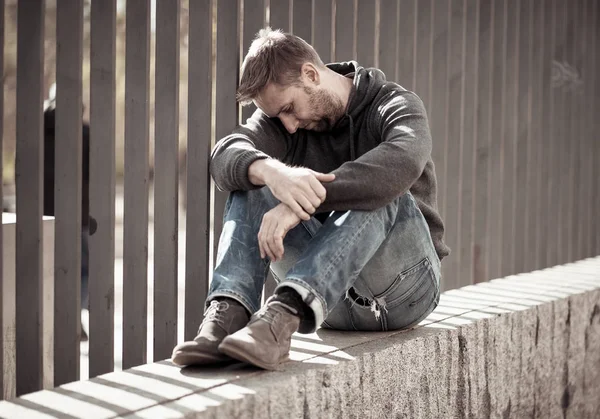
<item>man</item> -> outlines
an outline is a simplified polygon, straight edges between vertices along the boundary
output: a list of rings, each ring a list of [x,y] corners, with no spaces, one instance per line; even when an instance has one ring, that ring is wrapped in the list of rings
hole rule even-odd
[[[231,192],[225,209],[223,230],[203,321],[196,339],[176,346],[171,360],[178,365],[218,363],[234,359],[272,370],[288,358],[292,333],[311,333],[319,326],[332,329],[374,331],[410,328],[425,318],[439,302],[440,260],[450,252],[443,241],[443,223],[437,212],[435,171],[431,156],[431,139],[425,110],[418,96],[387,80],[381,70],[361,68],[355,61],[324,65],[314,49],[299,37],[266,28],[258,34],[243,62],[237,100],[244,104],[252,102],[259,108],[247,122],[219,141],[211,155],[211,174],[220,189]],[[259,311],[261,292],[269,267],[278,281],[274,294]]]

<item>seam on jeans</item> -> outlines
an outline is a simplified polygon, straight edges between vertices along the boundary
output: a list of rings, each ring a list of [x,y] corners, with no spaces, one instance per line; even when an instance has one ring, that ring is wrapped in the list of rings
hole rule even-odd
[[[368,212],[369,216],[368,218],[349,240],[346,242],[346,246],[340,248],[337,253],[333,256],[329,262],[329,265],[322,276],[327,278],[331,272],[333,268],[337,263],[341,257],[342,254],[352,245],[356,242],[356,238],[363,232],[367,225],[369,225],[373,219],[375,215],[374,216],[375,211]]]
[[[218,291],[214,292],[207,296],[206,300],[207,302],[217,297],[238,297],[233,299],[235,299],[243,305],[247,310],[251,312],[251,314],[255,313],[258,309],[258,308],[252,306],[252,304],[243,296],[235,291],[227,289],[221,289]]]
[[[307,283],[303,280],[298,278],[290,277],[286,277],[284,281],[281,282],[284,282],[288,280],[296,283],[300,285],[305,288],[318,299],[321,304],[323,310],[324,316],[323,318],[325,319],[329,313],[328,314],[327,304],[323,297],[318,293]],[[319,326],[318,324],[317,327]]]

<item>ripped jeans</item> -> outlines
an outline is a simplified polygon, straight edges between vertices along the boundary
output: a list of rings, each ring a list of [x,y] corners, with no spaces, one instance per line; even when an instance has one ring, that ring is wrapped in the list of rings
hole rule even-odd
[[[219,242],[217,259],[206,303],[217,296],[226,296],[241,302],[252,314],[259,309],[263,286],[270,267],[279,287],[290,287],[298,292],[314,313],[314,322],[303,321],[298,332],[311,333],[320,325],[326,328],[345,330],[378,331],[404,329],[416,325],[435,309],[439,301],[440,262],[435,251],[427,224],[412,195],[407,193],[385,206],[373,211],[333,211],[322,225],[315,217],[300,224],[288,232],[284,240],[284,260],[271,264],[267,258],[261,260],[257,236],[264,214],[280,203],[266,187],[252,191],[231,193],[225,208],[223,230]]]

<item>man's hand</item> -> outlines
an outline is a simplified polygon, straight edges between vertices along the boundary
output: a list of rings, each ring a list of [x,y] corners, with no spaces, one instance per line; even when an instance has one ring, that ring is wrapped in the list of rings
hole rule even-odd
[[[258,238],[261,258],[269,257],[272,262],[277,262],[283,258],[284,252],[283,240],[286,236],[287,232],[299,224],[301,220],[287,205],[280,203],[279,205],[264,214],[260,230],[259,229]]]
[[[251,182],[258,185],[265,184],[279,201],[285,204],[302,220],[308,220],[315,211],[326,198],[326,191],[321,182],[332,182],[335,178],[335,174],[324,174],[305,168],[298,168],[290,167],[276,160],[258,160],[251,165],[249,169],[249,175]]]

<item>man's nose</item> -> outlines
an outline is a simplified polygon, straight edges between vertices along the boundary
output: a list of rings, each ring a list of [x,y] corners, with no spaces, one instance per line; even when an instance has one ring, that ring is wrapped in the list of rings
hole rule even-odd
[[[286,129],[290,134],[296,133],[299,123],[297,119],[291,116],[285,115],[287,116],[281,116],[280,118]]]

